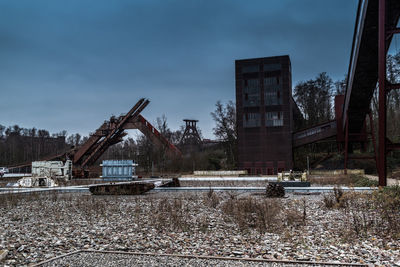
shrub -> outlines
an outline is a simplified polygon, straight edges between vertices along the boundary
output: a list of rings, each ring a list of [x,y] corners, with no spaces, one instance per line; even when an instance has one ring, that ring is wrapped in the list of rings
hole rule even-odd
[[[336,202],[335,203],[335,199],[333,195],[331,194],[324,194],[323,197],[324,206],[329,209],[333,208],[334,207]]]
[[[339,187],[334,187],[333,190],[334,198],[335,202],[335,206],[340,207],[344,207],[346,203],[346,198],[344,198],[344,191]]]
[[[378,181],[368,179],[367,177],[360,175],[350,175],[350,179],[353,185],[357,187],[371,187],[378,186]]]
[[[159,231],[162,231],[169,228],[170,229],[184,231],[189,231],[190,229],[187,216],[188,213],[187,208],[183,203],[182,199],[179,198],[171,199],[166,198],[159,201],[157,208],[151,208],[152,212],[153,220],[156,227]]]
[[[257,199],[250,197],[238,199],[230,198],[224,202],[221,208],[225,215],[225,218],[236,223],[240,230],[244,231],[250,228],[254,228],[263,233],[267,231],[267,230],[272,231],[277,228],[279,228],[280,221],[278,217],[282,210],[282,203],[274,199]]]
[[[209,207],[214,208],[215,208],[219,205],[220,201],[220,199],[218,195],[216,194],[214,190],[210,188],[210,189],[205,195],[204,200],[204,204]]]
[[[399,238],[400,236],[400,186],[390,186],[392,187],[387,187],[374,192],[371,196],[375,208],[379,213],[379,218],[381,222],[380,228],[388,233],[392,233]]]
[[[367,236],[370,234],[374,234],[383,237],[396,238],[400,238],[400,186],[396,186],[392,187],[388,187],[374,191],[373,193],[344,192],[339,188],[335,188],[333,193],[324,195],[323,201],[326,208],[336,208],[343,213],[343,218],[347,221],[351,231],[349,232],[357,236]]]
[[[285,193],[285,189],[284,188],[281,184],[273,183],[269,183],[266,188],[266,196],[269,197],[284,197]]]

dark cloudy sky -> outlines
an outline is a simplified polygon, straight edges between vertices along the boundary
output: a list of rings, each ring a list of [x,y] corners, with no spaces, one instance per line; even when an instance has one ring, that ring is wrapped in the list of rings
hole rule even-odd
[[[67,130],[69,134],[78,132],[85,135],[97,128],[106,118],[126,112],[142,97],[150,98],[151,103],[142,113],[151,122],[163,114],[167,115],[169,126],[176,130],[185,118],[194,118],[200,120],[199,124],[205,138],[213,138],[212,130],[214,124],[210,115],[217,100],[224,102],[234,99],[234,60],[239,59],[289,54],[292,62],[293,86],[299,81],[315,77],[317,73],[325,71],[335,80],[343,78],[348,66],[358,0],[189,0],[128,0],[63,0],[0,0],[0,124],[7,126],[17,124],[23,127],[45,128],[53,132]]]

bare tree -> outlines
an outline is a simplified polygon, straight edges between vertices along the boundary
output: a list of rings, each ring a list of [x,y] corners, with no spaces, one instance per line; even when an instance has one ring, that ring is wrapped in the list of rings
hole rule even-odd
[[[216,137],[222,141],[223,141],[228,163],[231,167],[235,167],[236,163],[237,154],[236,149],[237,136],[236,125],[236,113],[235,104],[230,100],[225,106],[218,100],[215,106],[216,108],[214,112],[211,112],[211,115],[215,122],[216,127],[212,129]]]

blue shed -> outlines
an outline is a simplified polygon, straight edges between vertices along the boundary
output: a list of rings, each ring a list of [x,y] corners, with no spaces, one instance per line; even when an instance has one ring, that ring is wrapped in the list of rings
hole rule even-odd
[[[136,173],[136,166],[139,166],[132,160],[103,160],[102,164],[100,165],[102,168],[102,176],[103,180],[108,181],[114,181],[121,180],[123,181],[132,180],[135,178],[137,178]]]

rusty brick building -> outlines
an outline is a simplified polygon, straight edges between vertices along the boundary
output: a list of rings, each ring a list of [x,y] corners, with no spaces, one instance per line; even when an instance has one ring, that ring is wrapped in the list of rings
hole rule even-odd
[[[292,133],[294,129],[294,116],[302,116],[292,96],[291,71],[291,65],[289,55],[282,56],[237,60],[235,61],[236,83],[236,99],[237,119],[238,141],[238,169],[247,169],[250,174],[275,174],[283,170],[293,169],[292,137]]]

